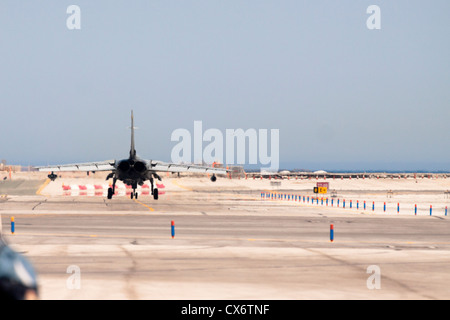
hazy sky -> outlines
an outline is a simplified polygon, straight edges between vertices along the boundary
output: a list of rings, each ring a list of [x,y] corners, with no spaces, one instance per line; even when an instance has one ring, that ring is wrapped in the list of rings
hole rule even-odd
[[[128,157],[130,110],[134,109],[137,153],[143,158],[170,161],[171,150],[177,142],[171,142],[171,133],[179,127],[193,131],[194,121],[202,121],[204,129],[280,129],[280,166],[294,168],[360,170],[382,169],[413,170],[417,169],[450,170],[450,0],[418,1],[345,0],[273,1],[256,0],[242,1],[137,1],[29,1],[1,0],[0,9],[0,158],[12,163],[35,165],[95,161]],[[370,5],[378,5],[381,10],[381,30],[369,30],[365,22],[371,15],[365,12]],[[69,30],[65,22],[71,14],[65,12],[72,3],[80,7],[80,30]]]

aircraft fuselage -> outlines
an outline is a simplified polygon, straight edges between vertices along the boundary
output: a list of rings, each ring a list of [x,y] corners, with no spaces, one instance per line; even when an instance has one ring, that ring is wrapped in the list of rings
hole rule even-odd
[[[150,179],[149,172],[147,164],[144,160],[140,159],[137,157],[130,158],[117,161],[115,166],[116,170],[115,175],[118,180],[122,181],[126,184],[131,186],[135,189],[138,185],[142,185],[145,181]]]

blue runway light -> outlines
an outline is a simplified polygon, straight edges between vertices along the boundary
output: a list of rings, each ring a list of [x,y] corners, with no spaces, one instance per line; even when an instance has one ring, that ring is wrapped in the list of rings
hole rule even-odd
[[[15,230],[15,223],[13,215],[11,218],[11,234],[14,234]]]
[[[173,239],[175,235],[175,227],[173,219],[171,222],[171,235]]]

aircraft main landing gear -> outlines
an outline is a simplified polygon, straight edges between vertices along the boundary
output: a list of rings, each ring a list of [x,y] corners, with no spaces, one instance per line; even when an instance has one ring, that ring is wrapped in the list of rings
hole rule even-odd
[[[154,200],[158,200],[158,189],[156,188],[154,188],[154,182],[153,177],[150,177],[149,180],[151,184],[151,193],[153,196]],[[158,178],[160,180],[161,180],[158,175],[154,174],[154,176]]]
[[[112,187],[108,188],[108,192],[107,197],[108,199],[112,199],[113,194],[114,196],[115,191],[115,187],[117,179],[117,178],[114,177],[113,179],[113,183]]]
[[[112,199],[113,193],[113,191],[111,187],[109,189],[108,187],[108,192],[107,197],[108,199]]]

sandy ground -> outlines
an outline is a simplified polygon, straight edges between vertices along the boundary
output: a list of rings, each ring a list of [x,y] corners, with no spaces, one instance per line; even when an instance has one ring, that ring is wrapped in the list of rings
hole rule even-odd
[[[42,299],[332,299],[448,299],[450,280],[447,270],[450,265],[450,229],[444,209],[448,204],[447,191],[450,187],[450,179],[338,179],[284,180],[279,184],[269,180],[220,178],[214,183],[206,177],[163,177],[160,188],[163,193],[157,202],[148,195],[141,194],[138,200],[131,200],[122,185],[123,192],[110,200],[90,187],[85,190],[63,190],[63,185],[84,186],[109,185],[102,175],[66,175],[50,183],[43,174],[34,174],[30,183],[41,182],[35,192],[20,193],[27,183],[10,184],[0,201],[0,211],[3,233],[11,245],[30,259],[38,270]],[[319,182],[330,182],[329,203],[284,200],[284,195],[313,196],[312,188]],[[370,289],[371,265],[381,269],[381,288]],[[16,234],[9,234],[10,216],[16,218]],[[175,221],[176,235],[173,240],[170,235],[170,221]],[[335,240],[330,242],[330,224],[334,224]],[[272,194],[283,196],[283,200],[265,197]],[[74,287],[75,279],[81,279],[80,287]],[[76,278],[74,270],[79,270],[81,278]],[[417,217],[414,213],[415,203],[418,207]],[[375,200],[375,212],[370,206]],[[430,204],[433,209],[431,218],[429,212]],[[387,211],[382,210],[386,201]],[[397,202],[401,210],[397,214]],[[363,201],[368,204],[363,210]]]
[[[352,209],[363,208],[366,201],[366,212],[381,213],[415,214],[415,206],[417,206],[417,215],[429,215],[431,205],[433,215],[445,215],[445,209],[450,203],[450,179],[444,178],[422,178],[394,179],[390,178],[354,179],[303,179],[277,180],[244,178],[238,179],[232,179],[220,177],[215,183],[211,183],[207,177],[198,177],[194,178],[186,177],[177,178],[172,175],[162,175],[163,182],[156,182],[164,186],[158,191],[198,191],[205,190],[219,192],[224,190],[228,191],[251,192],[261,192],[281,194],[311,197],[328,198],[328,206],[331,206],[331,199],[333,199],[333,207],[337,207],[337,199],[341,208],[345,199],[345,207],[349,210],[351,202]],[[94,186],[102,186],[103,193],[97,193],[105,197],[107,188],[112,181],[105,181],[105,175],[98,173],[89,177],[78,174],[78,178],[63,173],[62,178],[50,183],[41,191],[41,195],[60,195],[75,196],[81,194],[76,189],[79,185],[87,186],[87,190],[82,194],[88,196],[92,196],[96,193]],[[318,182],[328,182],[330,187],[327,194],[321,195],[314,194],[313,189]],[[126,195],[126,187],[118,181],[118,192],[122,195]],[[72,190],[64,193],[63,186],[72,186]],[[372,206],[375,201],[375,210],[372,212]],[[386,211],[383,210],[386,202]],[[300,203],[298,201],[292,205]],[[308,203],[300,202],[304,205]],[[288,203],[293,201],[284,201]]]

